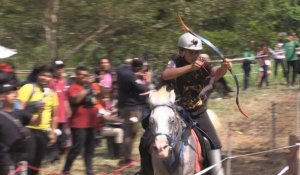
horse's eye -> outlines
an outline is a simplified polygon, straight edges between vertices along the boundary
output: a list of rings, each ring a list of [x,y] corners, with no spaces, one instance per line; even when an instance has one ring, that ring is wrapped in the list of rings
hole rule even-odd
[[[174,124],[175,123],[175,119],[173,119],[169,121],[171,122],[169,123]]]

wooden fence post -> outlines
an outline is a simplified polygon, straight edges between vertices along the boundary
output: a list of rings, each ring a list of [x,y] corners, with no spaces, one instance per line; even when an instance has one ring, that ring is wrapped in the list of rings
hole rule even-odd
[[[228,123],[227,139],[227,157],[231,157],[232,153],[232,128],[233,123],[231,122]],[[227,162],[226,171],[226,175],[231,175],[231,159],[228,159]]]
[[[290,151],[287,158],[287,163],[289,167],[288,174],[291,175],[300,175],[299,166],[300,161],[299,152],[299,146],[297,146],[289,149]],[[290,135],[289,138],[289,144],[290,146],[299,143],[299,141],[296,135]]]
[[[276,103],[272,102],[272,149],[275,149],[276,147]]]

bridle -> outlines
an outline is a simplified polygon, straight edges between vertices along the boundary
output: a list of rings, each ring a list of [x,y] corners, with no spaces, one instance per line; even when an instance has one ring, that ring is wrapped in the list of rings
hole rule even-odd
[[[181,138],[182,136],[186,129],[187,131],[187,127],[182,127],[184,128],[179,127],[178,130],[178,132],[174,133],[173,130],[169,133],[164,133],[160,132],[156,133],[152,133],[151,138],[152,141],[158,136],[162,135],[167,137],[169,145],[172,149],[174,149],[178,143],[178,142],[183,140]],[[173,111],[174,112],[175,118],[179,120],[176,124],[181,125],[179,122],[183,122],[181,118],[179,116],[175,106],[170,104],[163,104],[161,105],[157,105],[153,106],[151,112],[150,117],[153,114],[154,110],[160,107],[167,107]],[[151,130],[152,132],[154,131],[152,130]]]
[[[157,105],[153,106],[150,116],[157,108],[162,107],[167,107],[171,109],[174,112],[176,123],[179,127],[174,129],[169,133],[161,133],[163,132],[156,133],[152,133],[152,135],[150,139],[152,144],[156,137],[162,135],[167,137],[168,143],[171,149],[170,150],[170,154],[168,158],[164,163],[168,168],[167,168],[170,173],[172,173],[176,168],[181,158],[182,158],[184,149],[187,142],[186,141],[187,137],[187,133],[189,130],[189,126],[185,124],[183,120],[180,117],[176,109],[175,105],[165,104],[161,104],[163,105]],[[149,129],[153,132],[152,128]],[[151,152],[151,146],[149,151]],[[177,133],[176,131],[177,128]]]

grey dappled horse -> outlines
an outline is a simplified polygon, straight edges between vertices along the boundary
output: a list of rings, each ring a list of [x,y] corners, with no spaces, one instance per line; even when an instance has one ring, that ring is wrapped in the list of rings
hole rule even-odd
[[[182,120],[174,107],[175,95],[174,91],[168,92],[165,87],[163,87],[157,91],[151,91],[149,97],[149,101],[152,106],[152,109],[149,121],[149,127],[152,133],[152,143],[149,150],[152,158],[152,162],[154,173],[156,175],[193,175],[197,156],[196,151],[195,142],[191,134],[190,128],[186,126],[185,122]]]

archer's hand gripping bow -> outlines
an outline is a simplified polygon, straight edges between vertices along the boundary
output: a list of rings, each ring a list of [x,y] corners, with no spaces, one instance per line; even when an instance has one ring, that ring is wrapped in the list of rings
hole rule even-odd
[[[180,15],[178,15],[178,19],[181,25],[182,29],[186,32],[188,32],[198,38],[203,42],[205,43],[213,49],[224,62],[224,60],[225,58],[222,52],[214,45],[208,40],[199,35],[195,33],[189,28],[187,26],[183,21]],[[248,117],[248,115],[244,112],[240,106],[239,101],[239,85],[238,80],[236,75],[234,74],[232,69],[229,69],[229,70],[235,81],[236,87],[236,104],[240,112],[246,117]]]

